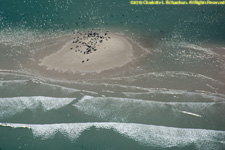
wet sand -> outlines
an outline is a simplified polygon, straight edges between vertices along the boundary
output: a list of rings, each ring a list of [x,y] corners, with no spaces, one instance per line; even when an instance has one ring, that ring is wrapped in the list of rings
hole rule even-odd
[[[52,70],[61,72],[84,73],[99,73],[103,71],[120,67],[130,62],[134,59],[134,51],[131,43],[125,38],[119,35],[113,33],[103,32],[105,33],[89,32],[82,32],[84,33],[75,34],[72,39],[58,47],[58,48],[54,53],[44,57],[40,62],[39,65],[47,68],[47,70]]]

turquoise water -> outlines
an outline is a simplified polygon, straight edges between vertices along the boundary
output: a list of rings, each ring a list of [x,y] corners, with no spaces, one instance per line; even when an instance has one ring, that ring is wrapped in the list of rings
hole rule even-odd
[[[128,1],[110,0],[112,1],[98,0],[93,1],[87,0],[40,0],[6,1],[0,0],[0,150],[33,149],[41,149],[110,150],[122,150],[126,149],[133,150],[221,150],[225,149],[225,30],[225,6],[170,6],[166,5],[158,6],[131,6]],[[49,73],[38,68],[37,65],[43,54],[51,53],[45,47],[61,41],[59,37],[68,35],[75,31],[89,30],[93,29],[108,30],[127,36],[144,47],[150,53],[135,61],[130,66],[106,76],[101,75],[97,76],[93,75],[86,76],[85,80],[81,80],[80,76],[69,74]]]

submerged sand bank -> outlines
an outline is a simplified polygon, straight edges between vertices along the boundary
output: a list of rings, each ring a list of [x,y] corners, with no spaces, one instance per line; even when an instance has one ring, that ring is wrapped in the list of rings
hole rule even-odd
[[[107,70],[122,66],[130,62],[134,59],[132,44],[125,38],[121,36],[111,33],[102,33],[90,32],[92,33],[86,32],[88,33],[81,33],[75,36],[69,41],[65,43],[60,47],[56,51],[56,52],[45,57],[40,61],[39,65],[47,68],[47,70],[54,70],[62,72],[71,72],[75,73],[79,72],[88,73],[96,72],[98,73]]]

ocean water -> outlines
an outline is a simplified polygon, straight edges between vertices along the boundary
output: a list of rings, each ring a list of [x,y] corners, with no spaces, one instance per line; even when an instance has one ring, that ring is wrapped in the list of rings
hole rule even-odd
[[[59,149],[74,150],[197,150],[225,150],[225,144],[225,21],[224,17],[225,11],[225,6],[221,5],[215,6],[210,5],[204,6],[143,5],[130,5],[128,0],[85,0],[16,0],[0,0],[0,150],[15,150],[19,149],[36,150],[42,149],[55,150]],[[150,53],[139,58],[123,69],[105,74],[76,75],[68,73],[49,72],[39,68],[37,64],[43,56],[52,53],[47,47],[56,43],[65,42],[60,38],[71,34],[75,31],[91,30],[92,29],[108,30],[128,37],[145,48]]]

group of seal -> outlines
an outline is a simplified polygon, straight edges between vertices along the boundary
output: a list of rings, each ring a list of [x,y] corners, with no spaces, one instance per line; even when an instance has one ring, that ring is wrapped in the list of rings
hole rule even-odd
[[[82,55],[87,55],[96,51],[97,51],[96,45],[97,46],[98,46],[104,42],[104,41],[108,41],[111,37],[108,35],[109,31],[108,31],[101,33],[94,31],[90,30],[92,31],[82,32],[73,32],[73,34],[77,35],[74,38],[72,42],[74,45],[74,47],[71,47],[70,50],[74,50],[74,52],[84,54]],[[86,47],[85,50],[81,50],[81,46],[82,47],[84,46]],[[82,60],[82,63],[86,62],[84,61],[89,61],[89,59],[85,59],[87,60]]]

